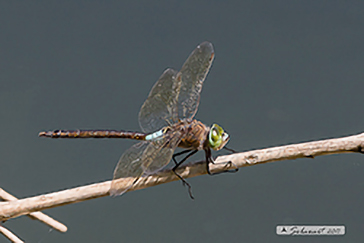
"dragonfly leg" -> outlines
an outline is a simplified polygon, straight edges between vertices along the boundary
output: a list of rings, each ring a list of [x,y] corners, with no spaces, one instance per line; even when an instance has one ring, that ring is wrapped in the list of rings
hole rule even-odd
[[[210,163],[214,164],[214,160],[212,156],[211,151],[210,149],[206,149],[205,152],[206,163],[206,167],[207,173],[210,175],[214,175],[210,172],[209,167],[209,163]]]
[[[192,188],[190,184],[181,176],[176,172],[176,171],[181,164],[185,162],[188,158],[195,154],[198,150],[192,150],[194,151],[186,150],[184,151],[183,151],[174,155],[173,156],[172,158],[176,165],[172,168],[172,170],[177,177],[182,181],[183,185],[188,187],[188,189],[189,195],[191,199],[195,199],[194,198],[192,194]],[[177,162],[175,159],[175,157],[183,154],[189,152],[191,152],[186,156],[182,159],[182,160],[177,163]]]
[[[223,149],[227,150],[233,153],[237,153],[238,152],[234,150],[225,146],[224,148],[223,146]]]
[[[178,163],[175,158],[178,156],[182,155],[186,153],[191,152],[191,150],[185,150],[178,153],[175,153],[172,158],[175,164],[177,165]]]
[[[238,171],[240,169],[231,161],[227,162],[226,165],[227,166],[234,166],[235,168],[235,169],[223,171],[215,173],[211,173],[210,169],[209,168],[209,163],[215,164],[215,162],[212,156],[211,151],[210,149],[206,150],[205,149],[206,163],[206,169],[208,174],[211,175],[215,175],[223,173],[234,173]]]

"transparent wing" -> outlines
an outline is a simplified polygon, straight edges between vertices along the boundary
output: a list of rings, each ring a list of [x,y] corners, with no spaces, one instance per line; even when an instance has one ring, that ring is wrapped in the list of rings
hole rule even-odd
[[[203,42],[193,51],[185,62],[180,71],[177,75],[176,80],[176,84],[180,84],[180,90],[178,98],[178,117],[182,119],[185,118],[193,118],[197,111],[199,103],[200,94],[204,80],[211,66],[214,56],[214,50],[212,44],[208,42]]]
[[[154,151],[154,146],[153,146],[149,152],[149,148],[144,154],[148,159],[145,161],[147,162],[142,165],[146,167],[144,172],[146,175],[153,174],[159,171],[169,163],[169,162],[172,158],[174,152],[180,142],[182,138],[182,137],[181,133],[174,131],[176,132],[166,135],[164,143],[162,148],[156,153],[156,148]]]
[[[144,174],[151,174],[156,172],[160,170],[169,163],[172,157],[173,153],[177,146],[180,140],[181,135],[178,135],[173,137],[167,136],[152,142],[148,142],[146,141],[138,143],[134,145],[126,151],[124,153],[121,157],[115,169],[114,174],[113,181],[111,186],[110,193],[113,196],[121,195],[131,188],[136,180],[140,177]],[[118,190],[115,180],[121,178],[126,178],[131,177],[135,178],[135,180],[131,180],[124,190]]]
[[[150,92],[148,97],[142,106],[139,115],[139,124],[144,133],[148,133],[153,132],[167,125],[177,122],[177,114],[176,110],[177,104],[177,98],[179,90],[179,86],[175,82],[177,71],[170,69],[166,69],[159,79],[155,84]]]
[[[125,192],[133,185],[134,181],[130,181],[125,190],[120,190],[116,188],[117,184],[115,183],[115,179],[130,177],[139,178],[143,173],[143,169],[140,165],[143,152],[147,148],[150,143],[146,141],[134,144],[134,145],[124,152],[119,161],[114,171],[113,181],[112,182],[110,191],[110,195],[115,196],[123,194]]]

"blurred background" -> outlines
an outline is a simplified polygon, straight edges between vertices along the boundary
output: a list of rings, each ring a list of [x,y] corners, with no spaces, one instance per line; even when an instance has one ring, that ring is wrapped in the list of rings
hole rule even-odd
[[[137,118],[139,110],[153,85],[167,67],[179,69],[193,49],[204,40],[212,42],[215,48],[215,60],[204,84],[197,118],[209,125],[216,122],[224,127],[232,136],[228,146],[239,151],[243,151],[361,133],[364,129],[363,95],[364,29],[363,1],[136,1],[18,2],[13,1],[0,4],[0,130],[0,187],[22,198],[103,181],[110,180],[115,166],[122,153],[135,142],[128,140],[54,140],[36,137],[39,131],[59,129],[119,129],[140,131]],[[195,200],[191,200],[179,181],[130,193],[118,198],[102,198],[56,208],[44,211],[69,226],[68,233],[50,232],[48,227],[27,217],[22,217],[8,221],[5,225],[27,242],[303,242],[361,242],[364,238],[363,204],[364,170],[364,156],[359,154],[346,154],[278,162],[242,168],[238,173],[196,177],[188,180],[192,184]],[[346,235],[332,237],[280,237],[275,234],[275,226],[282,224],[346,225]],[[198,161],[205,157],[201,152],[190,159]]]

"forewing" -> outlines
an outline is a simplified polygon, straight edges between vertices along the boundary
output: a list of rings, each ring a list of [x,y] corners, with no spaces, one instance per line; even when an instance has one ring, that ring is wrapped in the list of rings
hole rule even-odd
[[[142,130],[147,133],[155,131],[167,125],[177,122],[177,114],[176,110],[177,104],[177,97],[179,90],[180,86],[175,84],[175,79],[178,72],[170,68],[166,69],[159,79],[155,84],[150,92],[148,97],[142,106],[139,113],[139,123]]]
[[[182,67],[176,78],[177,79],[177,83],[181,85],[179,94],[178,99],[178,114],[179,118],[193,118],[197,111],[199,103],[200,94],[204,80],[211,66],[214,56],[214,50],[212,44],[208,42],[203,42],[192,52]]]

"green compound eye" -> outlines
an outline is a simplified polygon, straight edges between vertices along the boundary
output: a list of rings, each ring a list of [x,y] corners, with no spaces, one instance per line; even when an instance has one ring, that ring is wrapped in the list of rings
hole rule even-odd
[[[219,150],[223,148],[228,141],[229,140],[229,136],[228,134],[224,132],[223,128],[216,124],[213,124],[210,130],[209,135],[209,146],[214,150]]]

